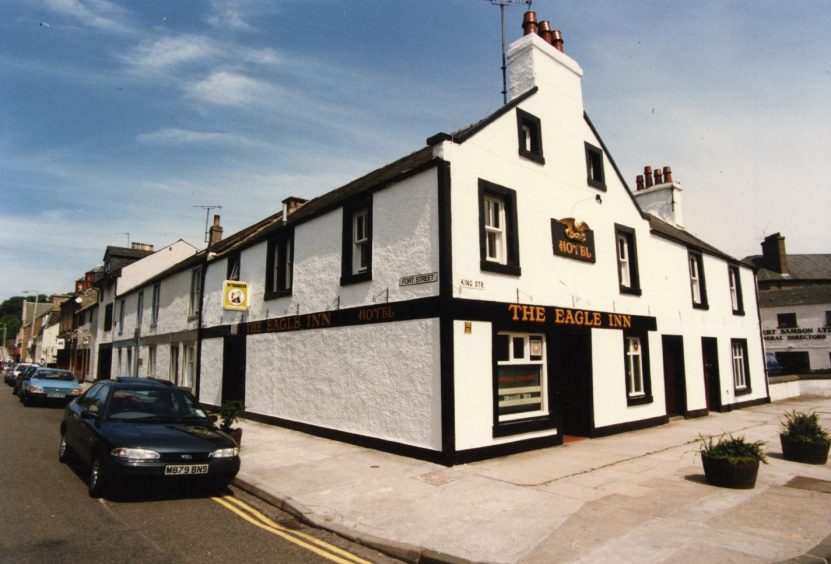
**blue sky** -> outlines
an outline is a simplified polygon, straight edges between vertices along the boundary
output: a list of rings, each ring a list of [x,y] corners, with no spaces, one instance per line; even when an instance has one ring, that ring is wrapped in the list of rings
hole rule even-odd
[[[423,146],[426,138],[440,131],[453,131],[490,114],[501,105],[499,9],[485,0],[228,0],[224,1],[0,0],[0,300],[32,288],[44,293],[71,292],[75,280],[100,263],[107,245],[126,245],[128,239],[164,246],[180,238],[202,247],[205,213],[199,205],[219,205],[226,236],[278,210],[285,196],[314,197]],[[582,66],[585,107],[631,187],[644,165],[670,166],[684,188],[685,227],[693,233],[736,257],[759,253],[763,236],[781,231],[791,253],[831,252],[826,226],[831,208],[831,33],[831,2],[740,1],[700,2],[534,0],[533,9],[563,32],[566,52]],[[522,5],[505,9],[508,42],[521,36]]]

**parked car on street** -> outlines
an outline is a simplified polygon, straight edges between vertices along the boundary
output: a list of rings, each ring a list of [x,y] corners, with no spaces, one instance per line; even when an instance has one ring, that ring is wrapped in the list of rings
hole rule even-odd
[[[10,386],[14,386],[16,379],[18,375],[24,368],[37,365],[29,363],[16,363],[9,369],[6,375],[5,382]]]
[[[20,369],[15,377],[13,393],[19,396],[20,398],[20,394],[23,384],[33,372],[41,367],[37,364],[29,364],[24,367]]]
[[[20,398],[24,405],[29,407],[35,402],[43,402],[53,400],[59,401],[64,404],[81,395],[81,387],[73,373],[68,370],[40,367],[33,371],[21,385]]]
[[[64,462],[73,454],[89,469],[88,488],[90,496],[99,497],[133,483],[145,481],[159,485],[202,485],[212,487],[225,487],[236,475],[240,469],[239,448],[230,436],[218,430],[215,424],[216,418],[205,414],[191,394],[174,386],[165,385],[148,379],[133,379],[127,383],[114,380],[99,381],[66,407],[60,427],[59,459]]]

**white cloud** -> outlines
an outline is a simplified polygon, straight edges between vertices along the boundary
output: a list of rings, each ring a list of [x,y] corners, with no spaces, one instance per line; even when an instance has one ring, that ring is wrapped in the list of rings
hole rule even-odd
[[[175,128],[166,128],[150,133],[140,134],[137,138],[139,142],[147,144],[170,145],[204,144],[242,146],[249,148],[259,146],[270,147],[270,144],[257,141],[240,134],[217,132],[197,131]]]
[[[243,106],[260,102],[265,98],[270,98],[276,88],[262,82],[232,71],[215,71],[210,76],[191,85],[188,89],[187,95],[195,100],[223,106]]]
[[[162,72],[184,64],[203,61],[217,56],[221,51],[214,43],[203,37],[191,35],[182,35],[180,36],[169,36],[143,42],[129,52],[119,57],[135,71],[141,74]]]
[[[73,18],[83,25],[114,33],[133,33],[137,32],[127,23],[128,15],[127,11],[115,4],[106,0],[46,0],[46,6],[56,12]]]

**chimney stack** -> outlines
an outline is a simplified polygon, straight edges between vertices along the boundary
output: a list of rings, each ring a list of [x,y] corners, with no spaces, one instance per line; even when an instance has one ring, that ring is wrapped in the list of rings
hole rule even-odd
[[[775,272],[782,274],[788,274],[789,272],[787,261],[787,257],[785,245],[785,238],[778,232],[765,238],[762,243],[763,261],[765,267]]]
[[[633,194],[641,209],[672,225],[683,228],[683,219],[681,202],[682,188],[673,181],[671,166],[658,167],[644,166],[643,175],[636,175],[636,189]]]
[[[282,201],[283,206],[282,221],[285,224],[288,220],[288,216],[304,205],[308,200],[296,197],[288,197]]]
[[[137,242],[131,242],[131,249],[134,250],[148,251],[152,252],[154,249],[154,245],[145,243]]]
[[[215,214],[213,220],[213,225],[209,229],[209,235],[208,248],[212,247],[219,243],[222,239],[223,229],[220,223],[220,215]]]

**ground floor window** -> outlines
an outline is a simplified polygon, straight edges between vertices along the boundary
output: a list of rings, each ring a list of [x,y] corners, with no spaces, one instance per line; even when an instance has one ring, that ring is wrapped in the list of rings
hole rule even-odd
[[[646,334],[640,334],[624,332],[624,368],[626,380],[627,401],[628,405],[635,405],[652,402],[648,349],[648,340]]]
[[[170,381],[178,384],[179,380],[178,376],[179,370],[179,344],[171,344],[170,349],[170,356],[169,377]]]
[[[497,415],[500,422],[542,415],[548,413],[545,339],[544,335],[538,334],[512,333],[505,332],[496,334],[495,346],[497,397]]]
[[[747,342],[743,339],[734,339],[731,341],[732,363],[735,390],[737,394],[748,393],[751,391],[750,386],[747,349]]]
[[[148,349],[148,367],[147,369],[149,377],[156,377],[156,366],[157,350],[155,345],[151,345]]]
[[[190,388],[193,386],[195,371],[195,361],[196,357],[194,345],[185,345],[185,365],[183,366],[181,387]]]

